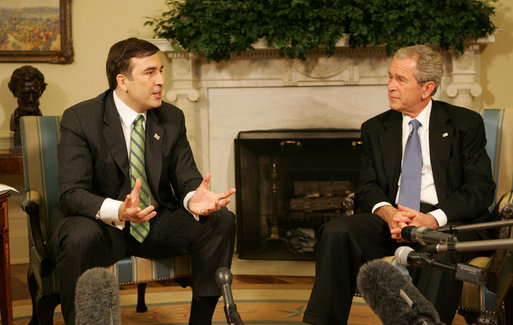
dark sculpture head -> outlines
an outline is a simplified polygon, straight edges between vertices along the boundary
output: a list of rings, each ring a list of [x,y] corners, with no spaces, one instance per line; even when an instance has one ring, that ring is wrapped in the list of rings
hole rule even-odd
[[[22,66],[14,71],[8,84],[9,89],[17,99],[18,107],[13,114],[10,127],[12,131],[19,131],[19,117],[27,115],[42,115],[42,114],[39,108],[39,99],[46,88],[46,85],[43,74],[37,69],[31,66]]]

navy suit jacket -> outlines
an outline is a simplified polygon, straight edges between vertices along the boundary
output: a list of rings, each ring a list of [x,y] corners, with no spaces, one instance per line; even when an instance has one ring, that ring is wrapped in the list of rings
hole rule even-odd
[[[58,166],[59,202],[54,215],[57,219],[66,216],[80,215],[94,218],[106,197],[123,201],[132,188],[129,177],[129,166],[128,155],[119,116],[114,103],[112,91],[108,90],[94,99],[88,100],[71,107],[64,112],[61,124],[61,137],[58,153]],[[149,185],[155,200],[161,205],[173,210],[182,206],[183,199],[187,193],[196,189],[202,181],[202,177],[198,171],[187,139],[183,112],[173,105],[163,102],[162,106],[147,111],[145,144],[146,168]]]
[[[488,208],[493,202],[495,187],[491,171],[491,163],[485,149],[486,140],[483,120],[479,114],[468,109],[433,100],[429,129],[429,144],[433,175],[439,202],[435,207],[443,210],[447,216],[449,223],[474,223],[487,221],[489,217]],[[402,114],[393,110],[389,110],[363,123],[361,129],[363,148],[360,182],[356,194],[358,208],[364,212],[369,212],[376,203],[386,201],[394,205],[401,171],[402,151]]]

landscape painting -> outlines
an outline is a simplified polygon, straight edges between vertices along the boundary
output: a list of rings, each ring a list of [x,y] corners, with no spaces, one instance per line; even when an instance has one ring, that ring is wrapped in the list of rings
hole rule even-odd
[[[71,33],[70,0],[0,0],[0,61],[7,62],[44,62],[67,63],[72,61],[73,52],[71,42]]]

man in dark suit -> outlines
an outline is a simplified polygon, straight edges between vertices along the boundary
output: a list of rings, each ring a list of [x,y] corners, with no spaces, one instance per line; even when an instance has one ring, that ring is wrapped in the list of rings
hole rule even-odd
[[[400,49],[394,56],[389,71],[388,96],[391,109],[363,123],[361,130],[363,149],[360,182],[356,194],[357,208],[361,213],[332,220],[321,227],[320,248],[316,266],[316,278],[304,319],[308,324],[346,324],[355,290],[357,274],[361,265],[368,261],[393,254],[396,248],[406,244],[401,237],[401,229],[406,226],[424,226],[434,229],[449,224],[475,223],[489,220],[488,206],[492,203],[495,187],[492,177],[490,160],[485,151],[486,142],[483,122],[479,114],[467,109],[432,100],[442,78],[443,60],[439,54],[426,46],[414,46]],[[454,279],[454,275],[429,269],[411,268],[410,274],[420,291],[435,305],[443,322],[451,324],[459,301],[462,283]],[[420,145],[418,183],[417,208],[399,205],[403,177],[407,181],[403,158],[408,137],[413,133],[410,123],[413,119],[420,122],[417,139]],[[473,254],[444,253],[434,256],[438,260],[455,263],[469,259]],[[459,241],[484,239],[489,235],[485,232],[460,234]]]
[[[157,47],[147,41],[131,38],[113,44],[109,52],[106,66],[110,89],[97,97],[75,105],[64,112],[61,124],[62,137],[58,148],[59,168],[59,200],[53,216],[56,224],[51,239],[65,324],[75,324],[74,300],[76,281],[83,272],[92,267],[111,265],[127,254],[151,258],[168,257],[192,253],[192,287],[193,295],[189,324],[203,325],[209,324],[221,292],[215,282],[215,272],[219,267],[231,265],[235,232],[234,215],[225,208],[236,189],[217,194],[208,190],[209,174],[202,178],[196,167],[187,138],[183,113],[176,107],[162,101],[164,79]]]

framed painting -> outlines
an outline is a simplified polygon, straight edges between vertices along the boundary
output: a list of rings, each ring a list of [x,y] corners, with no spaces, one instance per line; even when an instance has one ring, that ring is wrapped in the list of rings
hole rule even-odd
[[[61,63],[69,63],[73,61],[73,51],[71,33],[71,0],[0,0],[0,62],[38,62]]]

